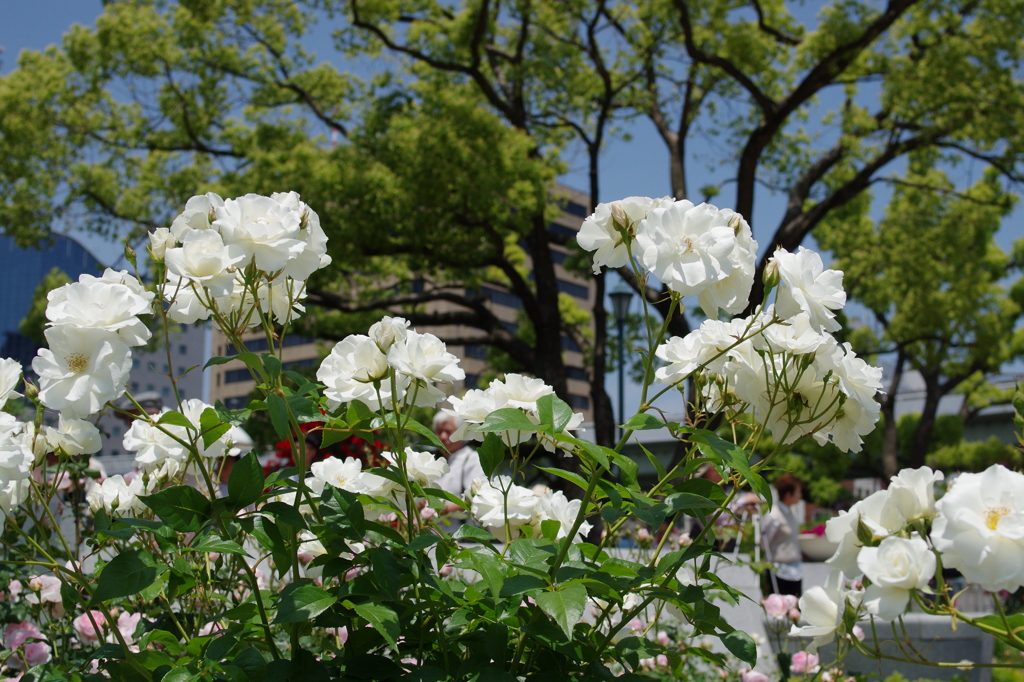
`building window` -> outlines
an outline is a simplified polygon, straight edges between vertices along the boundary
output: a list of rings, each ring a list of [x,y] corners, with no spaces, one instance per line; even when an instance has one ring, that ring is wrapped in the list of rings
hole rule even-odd
[[[121,433],[121,429],[120,426],[115,426],[111,428],[112,437],[120,437]]]
[[[235,383],[247,381],[252,381],[252,375],[248,369],[239,369],[235,370],[224,371],[224,383]]]
[[[499,305],[519,309],[523,308],[522,300],[517,296],[511,293],[484,286],[481,290],[482,295],[493,303]]]
[[[137,392],[139,389],[139,383],[136,381],[132,381],[131,386],[132,390]]]
[[[488,354],[488,349],[486,346],[477,344],[473,344],[465,346],[465,357],[482,360],[487,360]]]
[[[164,397],[169,397],[170,395],[170,388],[166,386],[163,386],[161,390],[161,395]]]
[[[470,389],[475,389],[479,387],[480,375],[476,374],[465,374],[464,384],[465,388]]]
[[[589,289],[585,286],[559,279],[558,282],[558,288],[559,292],[568,294],[571,296],[585,300],[588,299],[589,293]]]
[[[187,345],[183,344],[182,344],[180,345],[179,346],[179,354],[183,355],[187,354]]]
[[[589,214],[586,206],[570,201],[564,206],[564,212],[568,214],[583,218],[587,218]]]
[[[156,367],[155,363],[151,362],[149,363],[148,364],[148,370],[151,371],[156,371]]]
[[[115,449],[112,449],[110,453],[111,456],[117,456],[120,454],[119,450]]]
[[[179,389],[179,394],[181,399],[183,400],[187,397],[185,389]]]
[[[177,370],[177,376],[183,376],[186,372],[186,368],[183,366],[179,366]]]
[[[567,378],[582,381],[588,381],[589,378],[585,369],[577,367],[570,367],[565,367],[565,373]]]
[[[510,334],[515,335],[519,329],[519,325],[513,322],[501,321],[502,326],[507,330]]]
[[[228,409],[235,410],[242,409],[247,406],[249,401],[248,396],[237,396],[224,399],[224,404]]]
[[[589,397],[578,395],[569,395],[568,403],[572,408],[581,409],[589,409]]]
[[[576,238],[577,234],[577,230],[557,223],[549,223],[548,230],[553,234],[568,238]]]
[[[560,265],[566,261],[568,254],[554,249],[550,249],[551,258],[554,263]]]
[[[297,335],[288,335],[283,338],[282,345],[284,347],[288,347],[307,344],[314,343],[316,339],[312,337]],[[263,340],[265,344],[265,339],[263,339]]]
[[[569,336],[563,335],[561,338],[561,345],[563,350],[573,352],[582,352],[581,349],[575,341]]]
[[[315,357],[282,363],[282,370],[289,370],[297,368],[314,366],[317,363]]]
[[[168,364],[164,363],[163,366],[163,373],[169,373],[169,368]]]
[[[151,392],[155,390],[155,388],[153,384],[147,384],[146,389],[146,391]]]

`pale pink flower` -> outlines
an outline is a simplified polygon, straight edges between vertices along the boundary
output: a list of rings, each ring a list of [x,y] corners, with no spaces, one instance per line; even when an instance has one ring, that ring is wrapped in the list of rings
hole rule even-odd
[[[7,660],[7,664],[11,669],[21,670],[48,662],[50,658],[50,646],[44,642],[26,641],[30,639],[44,639],[42,634],[34,624],[27,622],[8,625],[4,632],[4,648],[14,651],[21,648],[24,654],[24,662],[19,656],[13,655]]]
[[[793,608],[789,610],[789,617],[792,621],[796,622],[800,620],[801,616],[801,612],[797,608]]]
[[[670,643],[670,637],[666,631],[661,630],[657,632],[656,640],[659,645],[667,647]]]
[[[860,641],[864,641],[865,637],[865,633],[863,629],[858,625],[854,625],[852,629],[852,633],[854,637],[855,637]],[[1024,652],[1021,653],[1024,655]]]
[[[628,622],[627,627],[634,632],[642,632],[645,627],[644,623],[638,618],[635,618]]]
[[[819,669],[819,656],[805,651],[796,652],[792,657],[790,667],[791,671],[798,673],[815,674]]]
[[[446,577],[450,575],[454,570],[452,564],[445,564],[439,569],[439,573],[441,577]]]
[[[134,644],[136,640],[134,636],[142,614],[130,614],[127,612],[123,612],[118,616],[117,629],[128,644]]]
[[[763,605],[766,612],[770,617],[778,619],[784,619],[789,617],[789,612],[797,607],[797,598],[792,595],[784,595],[775,593],[770,595],[763,600]]]
[[[648,529],[642,527],[637,530],[637,540],[640,542],[649,542],[651,538],[651,535]]]
[[[88,644],[95,644],[100,641],[103,631],[96,628],[103,628],[106,624],[104,616],[99,610],[93,610],[74,619],[73,626],[83,643]]]
[[[20,595],[23,590],[22,584],[19,580],[11,580],[8,586],[8,590],[10,597],[10,601],[14,603],[18,602]]]
[[[771,682],[768,676],[755,670],[748,670],[740,673],[741,682]]]
[[[349,635],[348,629],[345,625],[336,629],[336,635],[339,641],[342,646],[347,642]]]
[[[218,622],[214,621],[206,624],[199,630],[198,635],[199,637],[207,636],[224,629],[222,625]]]

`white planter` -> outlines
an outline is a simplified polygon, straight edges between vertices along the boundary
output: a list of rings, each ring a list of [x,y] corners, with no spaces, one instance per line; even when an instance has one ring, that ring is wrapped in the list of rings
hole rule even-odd
[[[832,556],[838,548],[838,544],[830,541],[824,536],[819,536],[812,533],[802,533],[799,537],[799,541],[802,552],[808,560],[820,562],[826,560]]]

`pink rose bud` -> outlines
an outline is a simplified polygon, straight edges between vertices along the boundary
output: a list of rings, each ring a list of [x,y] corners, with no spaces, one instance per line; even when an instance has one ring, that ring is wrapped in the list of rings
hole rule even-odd
[[[773,618],[780,619],[787,617],[789,609],[784,595],[772,593],[762,601],[762,603],[767,615]]]
[[[671,641],[669,636],[666,631],[661,630],[657,632],[656,640],[659,645],[667,647]]]
[[[742,682],[770,682],[768,676],[755,670],[749,670],[741,673],[740,676]]]
[[[805,651],[796,652],[792,657],[790,667],[791,671],[799,673],[806,673],[810,674],[817,672],[819,664],[819,656]]]
[[[637,532],[637,540],[640,542],[647,542],[651,540],[651,535],[648,529],[641,527]]]
[[[74,619],[73,626],[82,642],[88,644],[96,644],[102,639],[102,629],[106,622],[103,613],[97,610],[93,610]]]
[[[795,622],[800,620],[801,616],[801,612],[798,609],[794,608],[790,609],[788,615],[790,620]]]

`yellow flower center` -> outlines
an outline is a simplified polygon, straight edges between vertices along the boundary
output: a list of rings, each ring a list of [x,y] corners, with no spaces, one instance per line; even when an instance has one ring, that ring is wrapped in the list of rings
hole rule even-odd
[[[80,352],[74,352],[64,358],[69,370],[77,374],[81,374],[87,369],[88,363],[88,357],[84,354]]]
[[[985,522],[989,529],[996,530],[996,529],[1001,518],[1011,513],[1011,510],[1006,507],[1001,506],[988,509],[985,514]]]

